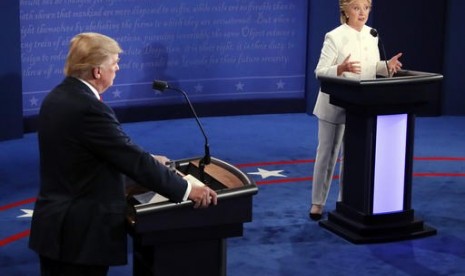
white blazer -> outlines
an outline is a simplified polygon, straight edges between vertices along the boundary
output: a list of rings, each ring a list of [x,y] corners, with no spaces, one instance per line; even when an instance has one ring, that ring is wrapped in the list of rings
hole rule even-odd
[[[375,79],[377,74],[382,75],[387,75],[387,71],[385,62],[380,60],[380,56],[378,46],[378,37],[373,37],[370,33],[371,28],[365,25],[360,32],[345,24],[344,24],[327,33],[325,37],[319,61],[315,71],[316,76],[330,76],[337,77],[337,66],[343,62],[350,54],[350,61],[360,61],[361,73],[357,74],[346,72],[342,74],[343,77],[359,79]],[[324,93],[320,89],[313,112],[319,119],[338,124],[345,124],[345,111],[343,108],[330,104],[328,94]]]

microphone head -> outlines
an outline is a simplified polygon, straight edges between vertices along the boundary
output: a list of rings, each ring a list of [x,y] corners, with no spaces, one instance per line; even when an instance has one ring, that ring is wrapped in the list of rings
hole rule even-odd
[[[370,33],[373,37],[377,37],[378,35],[378,33],[376,29],[372,28],[370,31]]]
[[[156,90],[163,91],[169,87],[167,82],[158,80],[154,80],[156,81],[153,81],[152,89]]]

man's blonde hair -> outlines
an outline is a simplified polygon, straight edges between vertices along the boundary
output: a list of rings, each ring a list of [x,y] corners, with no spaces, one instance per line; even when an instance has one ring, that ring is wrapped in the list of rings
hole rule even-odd
[[[101,66],[104,62],[108,60],[111,55],[120,54],[122,50],[118,43],[113,39],[105,35],[97,33],[88,32],[86,33],[81,33],[73,37],[70,42],[69,50],[64,69],[64,75],[84,79],[91,77],[92,71],[93,68]]]

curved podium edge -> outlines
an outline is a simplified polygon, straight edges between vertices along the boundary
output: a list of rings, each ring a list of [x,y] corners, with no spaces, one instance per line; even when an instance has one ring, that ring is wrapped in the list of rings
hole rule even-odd
[[[242,187],[221,190],[217,191],[219,205],[224,200],[228,200],[234,198],[252,196],[258,193],[258,189],[254,181],[243,172],[234,166],[222,160],[212,157],[211,158],[211,162],[220,166],[229,172],[232,173],[242,181],[243,185]],[[185,208],[191,208],[195,204],[190,199],[179,203],[176,203],[168,201],[153,203],[144,203],[135,205],[131,205],[137,215],[142,215],[147,213],[160,212],[170,210]],[[193,158],[189,158],[177,160],[174,162],[179,166],[187,165],[192,161],[200,159],[202,157],[195,157]]]

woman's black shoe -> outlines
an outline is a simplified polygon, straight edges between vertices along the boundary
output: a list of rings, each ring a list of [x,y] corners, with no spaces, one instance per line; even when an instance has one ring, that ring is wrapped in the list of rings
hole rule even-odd
[[[310,220],[311,219],[315,221],[321,220],[322,218],[322,214],[316,213],[309,213]]]
[[[321,205],[316,204],[312,204],[312,205],[309,212],[309,216],[311,220],[317,221],[322,219],[323,210],[323,206]]]

